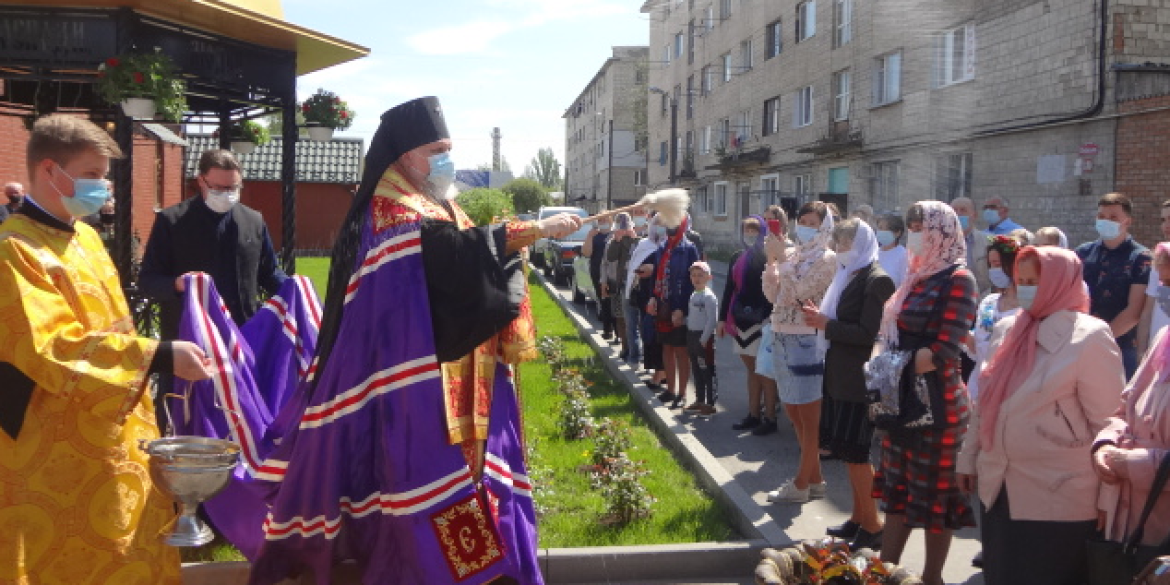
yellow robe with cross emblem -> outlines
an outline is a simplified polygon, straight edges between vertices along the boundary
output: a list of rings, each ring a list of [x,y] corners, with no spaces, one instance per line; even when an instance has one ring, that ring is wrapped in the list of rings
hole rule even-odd
[[[159,437],[153,406],[145,390],[148,369],[159,342],[137,336],[114,267],[97,233],[81,222],[75,222],[75,232],[56,229],[18,213],[0,225],[0,362],[8,362],[34,381],[34,388],[18,438],[0,432],[0,583],[137,584],[180,583],[178,551],[160,543],[158,532],[175,515],[169,498],[152,488],[147,457],[138,447],[139,440]],[[0,387],[0,409],[13,407],[4,389]]]

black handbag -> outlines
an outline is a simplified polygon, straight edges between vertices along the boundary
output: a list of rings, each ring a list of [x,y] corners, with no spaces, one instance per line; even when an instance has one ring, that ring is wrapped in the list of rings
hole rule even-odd
[[[1157,557],[1170,553],[1170,534],[1158,545],[1141,545],[1147,520],[1164,488],[1170,473],[1170,453],[1161,460],[1137,527],[1124,543],[1111,541],[1100,538],[1094,538],[1086,541],[1087,571],[1087,584],[1092,585],[1114,585],[1131,583],[1142,569]]]
[[[767,307],[756,307],[744,306],[739,303],[732,304],[732,318],[734,319],[736,327],[742,329],[747,329],[760,323],[768,316]]]
[[[940,377],[941,371],[937,370],[919,374],[915,372],[916,363],[915,356],[919,349],[929,346],[932,341],[924,335],[931,323],[942,317],[945,301],[950,295],[953,284],[953,279],[946,290],[939,296],[934,308],[934,315],[924,323],[922,330],[917,333],[902,333],[898,352],[909,352],[909,357],[902,368],[897,390],[897,408],[889,408],[877,388],[869,388],[870,405],[869,416],[875,428],[892,432],[942,429],[947,427],[944,381]],[[955,266],[948,271],[947,277],[953,275]]]

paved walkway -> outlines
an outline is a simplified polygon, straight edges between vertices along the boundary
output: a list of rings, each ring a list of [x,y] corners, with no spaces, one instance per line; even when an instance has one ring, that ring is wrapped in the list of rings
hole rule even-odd
[[[851,496],[844,466],[841,462],[826,462],[823,471],[829,485],[827,498],[802,505],[767,503],[766,494],[794,474],[799,454],[792,426],[782,416],[779,433],[762,437],[732,430],[731,425],[746,415],[747,403],[744,365],[734,354],[727,339],[717,342],[716,364],[720,385],[718,413],[708,418],[679,414],[682,423],[754,500],[767,511],[775,525],[794,540],[822,537],[826,526],[838,524],[848,519]],[[967,529],[956,534],[944,573],[945,582],[953,584],[983,585],[982,574],[969,563],[980,547],[975,529]],[[902,560],[911,570],[920,571],[925,558],[922,531],[914,531]],[[588,320],[594,327],[598,327],[595,308],[571,304],[567,290],[562,287],[560,291],[564,305]],[[712,261],[711,265],[716,277],[713,290],[721,296],[727,264]],[[609,357],[615,360],[619,349],[614,344]],[[692,386],[689,396],[694,397]]]

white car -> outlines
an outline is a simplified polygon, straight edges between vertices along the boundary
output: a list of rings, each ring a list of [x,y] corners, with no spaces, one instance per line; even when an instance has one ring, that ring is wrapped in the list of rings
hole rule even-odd
[[[573,213],[583,218],[589,216],[588,212],[582,208],[576,207],[550,207],[541,207],[537,212],[536,219],[541,220],[560,213]],[[529,255],[538,268],[545,268],[545,255],[549,243],[547,238],[540,238],[533,245]]]

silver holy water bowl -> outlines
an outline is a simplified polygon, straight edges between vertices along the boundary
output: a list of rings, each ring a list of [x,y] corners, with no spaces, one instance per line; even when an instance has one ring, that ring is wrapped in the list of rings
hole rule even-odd
[[[238,445],[228,440],[194,436],[172,436],[151,441],[141,440],[140,446],[150,457],[150,474],[156,486],[180,505],[180,514],[163,529],[161,536],[165,544],[178,547],[199,547],[214,539],[213,531],[197,517],[196,512],[199,504],[214,496],[225,487],[239,460],[240,449]]]

